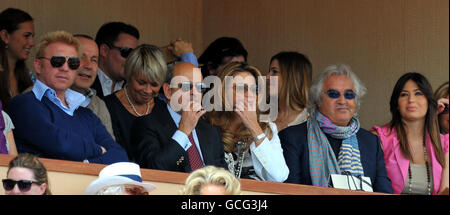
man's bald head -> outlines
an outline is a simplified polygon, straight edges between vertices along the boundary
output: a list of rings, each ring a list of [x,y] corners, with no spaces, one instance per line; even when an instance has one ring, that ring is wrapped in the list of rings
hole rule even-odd
[[[182,63],[175,64],[173,67],[173,77],[178,76],[184,76],[191,80],[192,80],[192,78],[192,77],[196,70],[200,70],[196,66],[190,63],[186,62],[180,62]],[[190,76],[191,78],[189,78]]]

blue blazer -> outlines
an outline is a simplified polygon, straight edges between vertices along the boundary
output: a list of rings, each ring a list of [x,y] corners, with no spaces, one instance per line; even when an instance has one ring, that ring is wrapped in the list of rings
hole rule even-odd
[[[117,162],[128,161],[128,157],[124,149],[114,141],[98,117],[89,109],[81,107],[75,110],[73,116],[69,115],[44,96],[40,102],[35,96],[33,92],[29,92],[13,98],[10,104],[10,116],[15,126],[14,135],[17,148],[19,153],[29,153],[40,157],[65,160],[78,161],[82,161],[86,159],[92,163],[110,164]],[[100,146],[103,146],[107,151],[104,155]]]
[[[309,153],[307,137],[307,124],[306,122],[299,125],[289,127],[281,131],[279,135],[285,159],[290,171],[288,179],[284,182],[300,184],[312,185],[309,163]],[[378,137],[364,129],[360,128],[356,135],[358,140],[362,166],[364,170],[364,175],[371,178],[374,192],[380,192],[391,193],[393,192],[390,179],[388,178],[384,161],[384,155]],[[327,137],[334,152],[337,158],[339,153],[342,140],[336,139],[327,135]]]

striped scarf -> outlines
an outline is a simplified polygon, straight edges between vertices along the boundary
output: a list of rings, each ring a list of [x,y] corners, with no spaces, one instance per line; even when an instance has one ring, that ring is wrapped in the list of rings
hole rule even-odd
[[[8,152],[6,144],[6,139],[3,132],[5,128],[5,123],[2,112],[2,104],[0,101],[0,154],[8,154]]]
[[[310,115],[307,122],[308,136],[308,142],[311,178],[314,186],[328,187],[328,179],[330,174],[341,174],[341,172],[349,172],[353,175],[364,175],[360,159],[360,154],[356,134],[360,127],[359,120],[355,117],[351,118],[350,125],[346,127],[336,126],[326,117],[317,111],[315,114]],[[337,161],[333,150],[330,145],[325,133],[330,135],[334,138],[343,139]]]

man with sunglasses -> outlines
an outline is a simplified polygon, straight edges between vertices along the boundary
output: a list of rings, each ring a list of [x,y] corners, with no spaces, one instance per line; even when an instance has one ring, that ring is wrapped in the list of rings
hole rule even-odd
[[[110,22],[101,26],[96,35],[95,41],[99,49],[98,75],[94,82],[92,88],[96,90],[98,95],[102,100],[106,96],[111,94],[123,88],[125,84],[124,64],[126,59],[133,49],[137,47],[140,36],[139,30],[134,26],[120,22]]]
[[[327,67],[310,88],[310,103],[308,108],[310,115],[307,122],[283,130],[279,134],[286,162],[290,170],[289,177],[285,182],[327,187],[332,184],[329,176],[342,174],[370,182],[374,192],[392,193],[391,181],[387,176],[384,160],[384,155],[378,137],[366,130],[361,128],[357,114],[360,104],[360,100],[366,90],[358,78],[351,70],[349,66],[341,64]]]
[[[79,106],[86,100],[83,95],[70,89],[73,83],[80,64],[81,49],[79,41],[68,32],[57,31],[51,32],[44,36],[39,45],[34,62],[34,68],[38,78],[31,92],[17,96],[11,102],[10,114],[15,126],[15,136],[17,148],[20,154],[25,152],[42,157],[66,160],[91,162],[108,164],[128,160],[126,152],[114,141],[101,122],[90,110]]]
[[[221,136],[219,128],[213,126],[200,119],[202,115],[206,112],[201,105],[203,84],[200,70],[192,64],[188,63],[179,63],[169,68],[163,88],[164,95],[167,99],[167,103],[159,99],[155,99],[155,105],[151,114],[136,119],[131,130],[131,144],[137,146],[137,152],[135,158],[142,168],[147,168],[185,172],[191,172],[204,166],[211,165],[219,167],[226,168],[224,157],[224,147],[221,141]]]

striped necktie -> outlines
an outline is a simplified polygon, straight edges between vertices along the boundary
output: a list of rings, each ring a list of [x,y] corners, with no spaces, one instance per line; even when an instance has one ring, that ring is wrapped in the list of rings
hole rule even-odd
[[[191,143],[191,147],[187,150],[188,152],[189,160],[191,167],[192,171],[194,171],[204,166],[202,161],[200,155],[193,138],[192,133],[188,136],[188,137]]]

